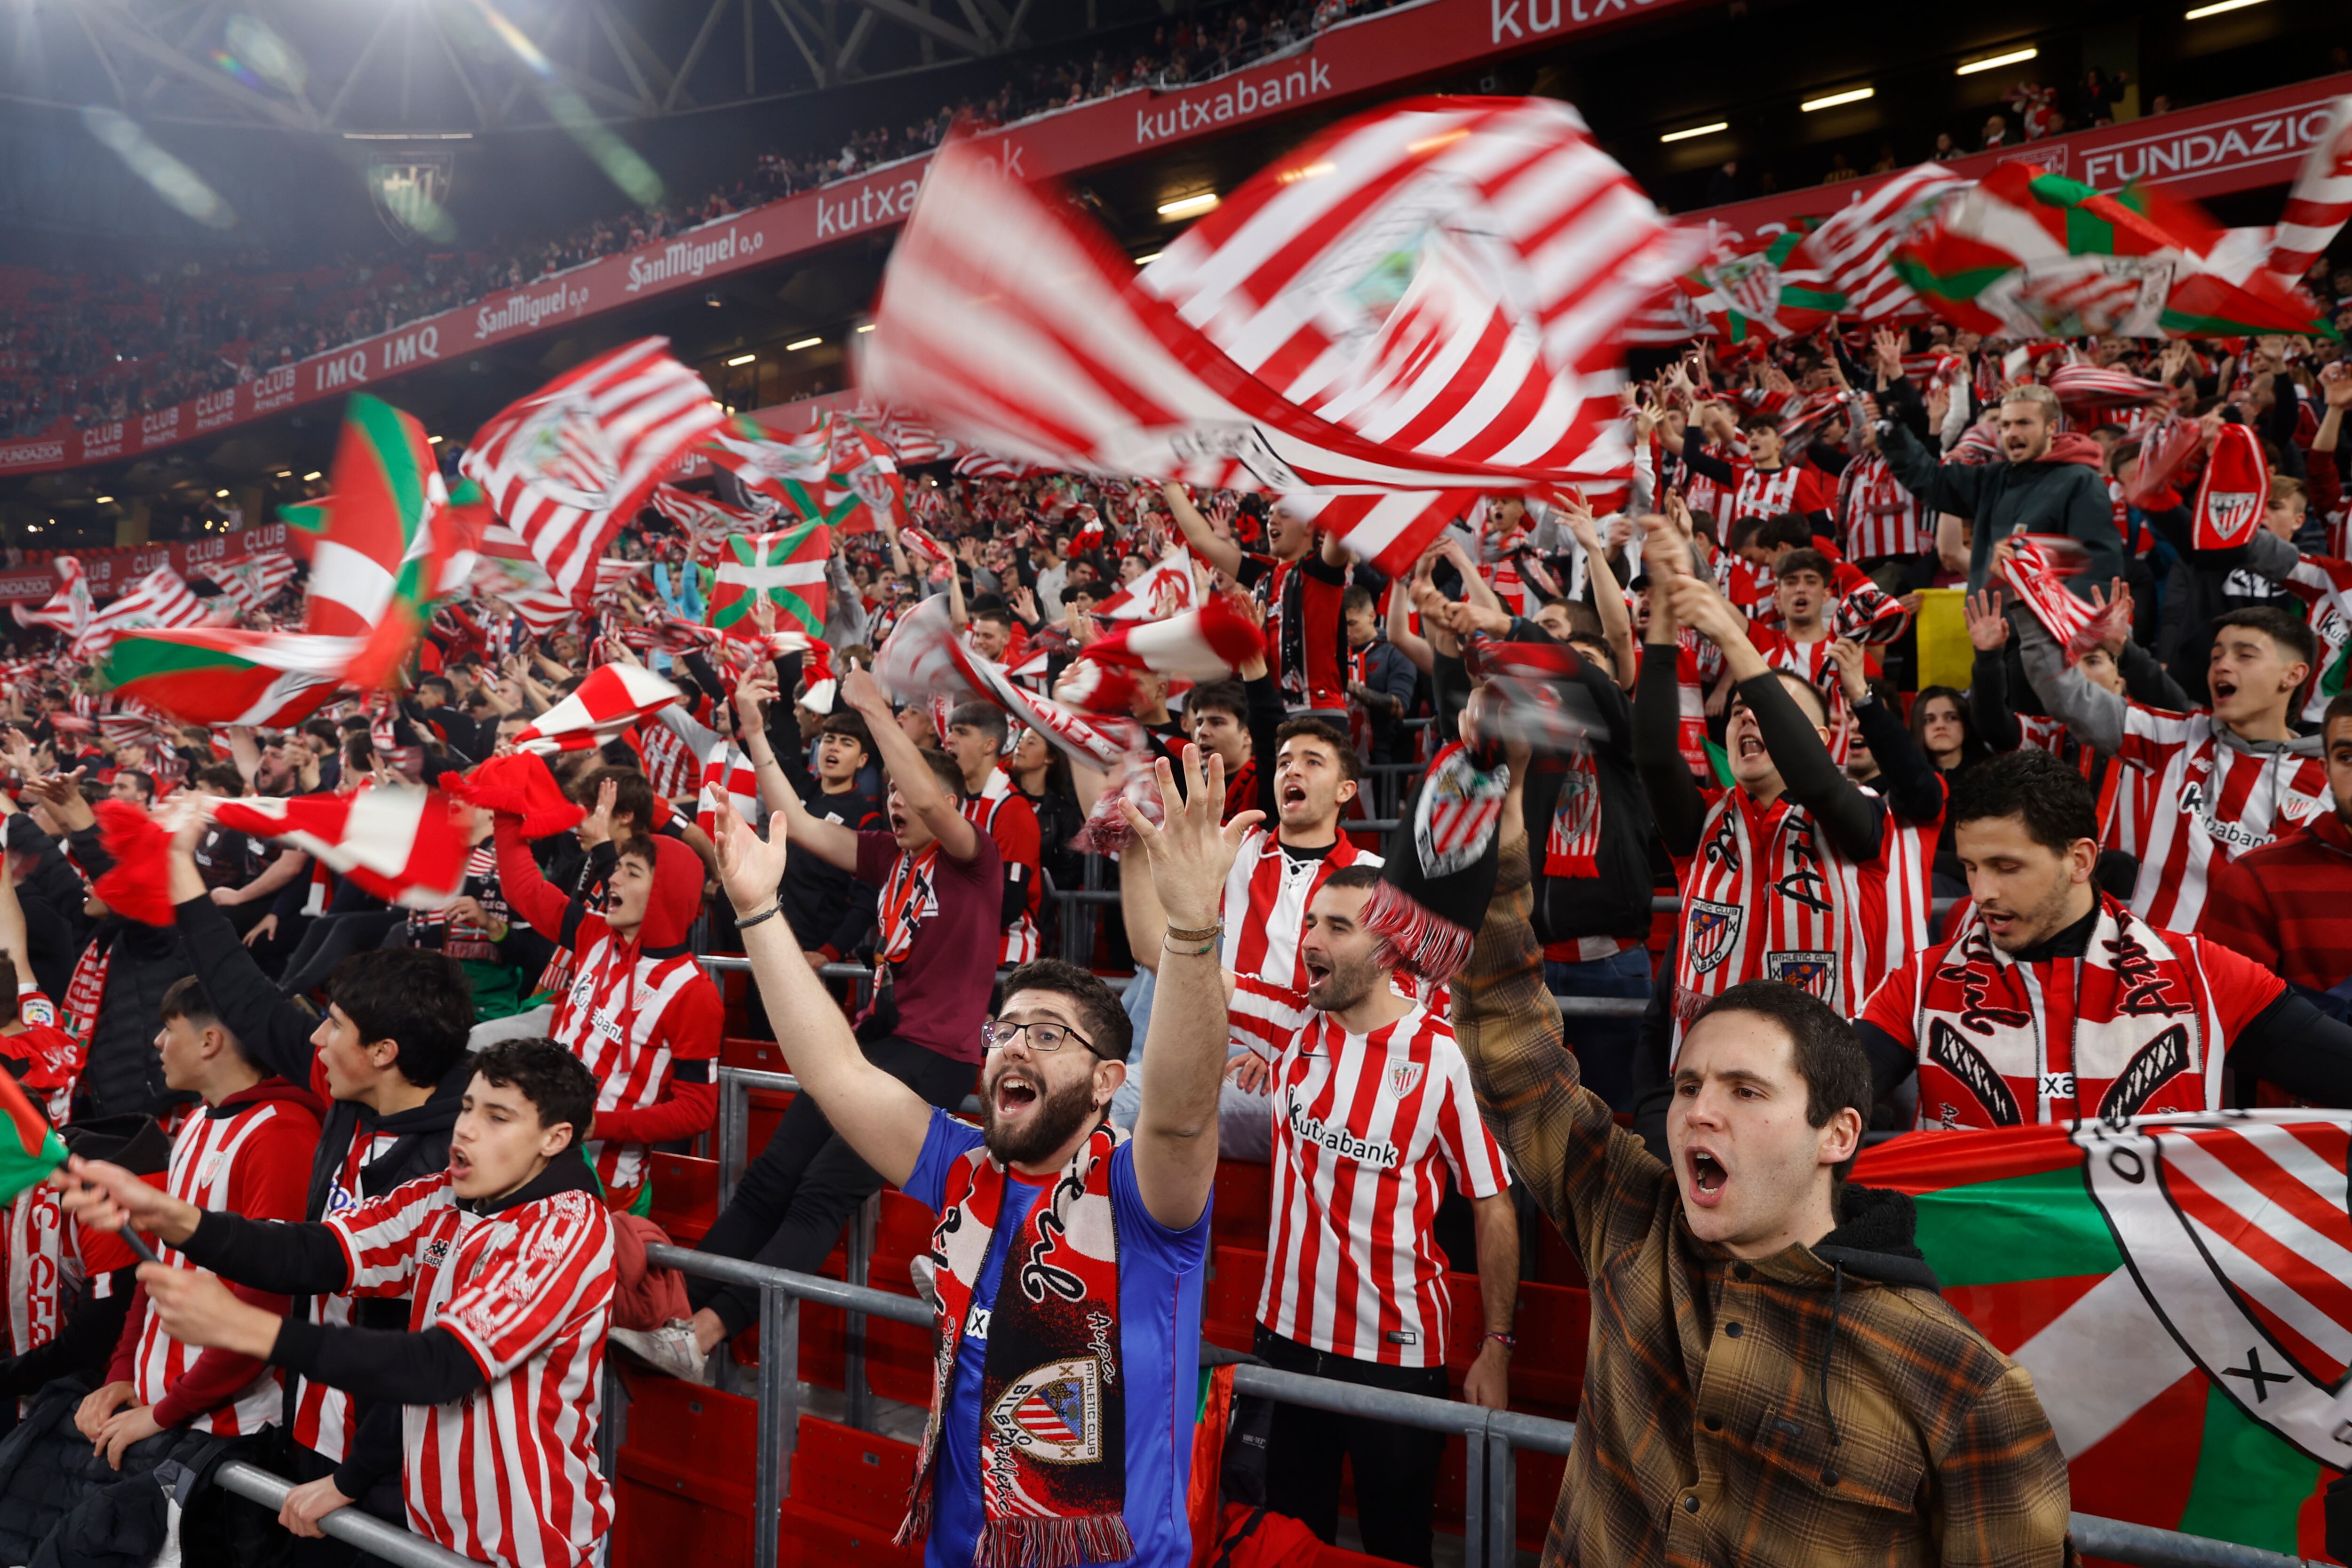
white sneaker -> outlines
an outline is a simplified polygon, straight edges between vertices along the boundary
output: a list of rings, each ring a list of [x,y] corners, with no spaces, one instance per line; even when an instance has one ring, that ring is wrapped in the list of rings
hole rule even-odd
[[[646,1331],[615,1327],[609,1330],[610,1340],[655,1370],[697,1385],[709,1386],[712,1384],[708,1355],[698,1350],[691,1324],[688,1320],[671,1320],[656,1330]]]

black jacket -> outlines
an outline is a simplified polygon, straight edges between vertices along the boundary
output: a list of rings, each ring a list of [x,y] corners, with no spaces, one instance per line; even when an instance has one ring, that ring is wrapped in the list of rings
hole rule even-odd
[[[161,1019],[161,1000],[173,984],[194,971],[173,934],[110,913],[99,922],[93,940],[105,943],[110,955],[102,1000],[91,1032],[75,1119],[136,1114],[156,1115],[188,1098],[168,1089],[154,1042]],[[68,835],[74,858],[93,881],[114,866],[94,826]]]

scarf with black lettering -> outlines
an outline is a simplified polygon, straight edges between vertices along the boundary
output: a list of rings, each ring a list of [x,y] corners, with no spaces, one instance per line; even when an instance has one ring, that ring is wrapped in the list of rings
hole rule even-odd
[[[1926,974],[1914,1020],[1918,1059],[1921,1126],[1971,1128],[2200,1110],[2215,1103],[2220,1059],[2204,1049],[2210,1003],[2202,968],[2187,939],[2153,930],[2114,898],[2104,895],[2084,957],[2022,963],[1996,948],[1977,914]],[[2063,1041],[2052,1043],[2053,1018],[2066,1026]]]
[[[1057,1568],[1129,1560],[1136,1550],[1124,1520],[1124,1414],[1117,1247],[1110,1183],[1112,1153],[1129,1135],[1106,1121],[1083,1143],[1050,1189],[1033,1203],[1017,1234],[1008,1238],[987,1335],[978,1444],[984,1521],[972,1561],[982,1568]],[[987,1258],[1005,1186],[1005,1168],[982,1146],[973,1147],[950,1171],[926,1263],[934,1270],[937,1342],[931,1407],[899,1544],[927,1536],[932,1525],[940,1439],[961,1339],[971,1322],[975,1279]]]

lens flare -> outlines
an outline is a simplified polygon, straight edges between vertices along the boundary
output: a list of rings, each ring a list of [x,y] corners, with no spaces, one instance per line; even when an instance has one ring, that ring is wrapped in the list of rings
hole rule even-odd
[[[238,221],[231,205],[188,166],[156,144],[136,122],[113,109],[89,104],[80,111],[86,126],[97,139],[114,152],[133,173],[148,184],[163,199],[191,218],[210,227],[226,229]]]

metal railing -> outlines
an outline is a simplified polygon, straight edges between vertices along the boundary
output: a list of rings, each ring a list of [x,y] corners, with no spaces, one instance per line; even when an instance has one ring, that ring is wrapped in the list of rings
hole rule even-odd
[[[355,1506],[346,1506],[326,1515],[318,1523],[326,1535],[359,1548],[374,1557],[402,1568],[479,1568],[477,1560],[456,1553],[410,1531],[378,1519]],[[226,1490],[273,1510],[280,1509],[296,1483],[247,1462],[233,1460],[221,1464],[214,1473],[215,1480]]]
[[[1465,1563],[1467,1568],[1516,1568],[1517,1505],[1515,1454],[1518,1449],[1568,1455],[1576,1435],[1575,1424],[1514,1412],[1497,1412],[1452,1400],[1385,1390],[1249,1364],[1234,1366],[1234,1391],[1328,1411],[1462,1436],[1465,1446]],[[753,1507],[753,1568],[776,1568],[782,1507],[799,1420],[796,1304],[804,1300],[920,1327],[933,1323],[933,1309],[923,1300],[673,1247],[648,1247],[649,1263],[758,1289],[760,1298],[761,1351]],[[2069,1523],[2082,1553],[2145,1568],[2302,1568],[2305,1561],[2260,1549],[2074,1512]],[[1234,1353],[1202,1342],[1203,1366],[1235,1362]],[[415,1568],[447,1568],[444,1553],[430,1559],[403,1558]]]

